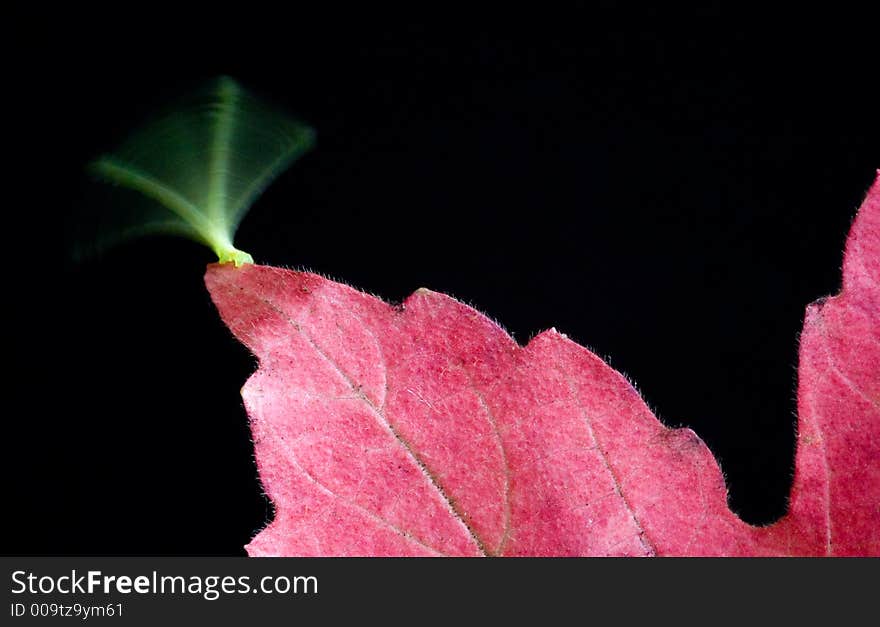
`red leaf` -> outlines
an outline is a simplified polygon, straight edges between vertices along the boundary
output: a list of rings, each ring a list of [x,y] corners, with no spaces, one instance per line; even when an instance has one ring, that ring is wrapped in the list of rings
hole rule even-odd
[[[880,308],[880,182],[874,184],[853,226],[846,247],[842,293],[808,306],[800,345],[798,449],[789,513],[774,525],[758,528],[743,523],[727,508],[725,481],[710,451],[691,430],[664,428],[626,379],[585,348],[550,329],[522,347],[487,317],[443,294],[421,289],[396,308],[347,286],[311,274],[261,266],[209,266],[205,281],[225,323],[259,358],[260,366],[241,391],[250,417],[261,480],[276,507],[276,519],[246,547],[256,555],[880,555],[880,353],[878,335]]]

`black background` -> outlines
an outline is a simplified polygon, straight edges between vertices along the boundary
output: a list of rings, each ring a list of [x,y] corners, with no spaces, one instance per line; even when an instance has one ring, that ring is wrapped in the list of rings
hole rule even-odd
[[[784,512],[793,459],[798,332],[806,303],[838,290],[841,256],[848,226],[880,164],[880,126],[875,93],[877,50],[866,14],[743,13],[715,4],[674,14],[624,5],[563,14],[537,7],[481,13],[449,7],[353,14],[345,5],[319,11],[242,4],[227,16],[217,6],[200,12],[150,4],[118,14],[50,11],[11,19],[14,37],[4,98],[11,109],[6,140],[4,251],[6,363],[3,433],[6,530],[0,552],[23,554],[243,554],[242,547],[271,515],[271,504],[261,495],[239,389],[256,364],[219,321],[201,280],[211,252],[189,241],[151,237],[78,265],[69,262],[62,247],[65,218],[85,211],[98,193],[82,172],[86,161],[111,148],[150,113],[203,80],[226,72],[315,127],[317,146],[265,192],[241,226],[235,242],[260,262],[313,269],[395,302],[422,286],[455,295],[501,322],[521,343],[551,325],[589,347],[631,378],[666,425],[692,427],[716,454],[727,477],[732,508],[750,523],[769,523]]]

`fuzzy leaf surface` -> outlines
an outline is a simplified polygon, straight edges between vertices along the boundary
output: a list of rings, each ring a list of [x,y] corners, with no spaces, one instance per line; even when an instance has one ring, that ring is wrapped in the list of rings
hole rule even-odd
[[[798,441],[793,485],[787,515],[768,527],[750,527],[728,509],[725,481],[712,453],[691,429],[668,429],[654,416],[630,382],[592,353],[551,328],[521,347],[492,320],[447,295],[421,289],[397,308],[355,289],[314,274],[264,266],[209,265],[205,282],[226,325],[259,358],[259,367],[241,391],[251,424],[261,482],[276,507],[276,517],[246,548],[251,556],[499,556],[880,555],[880,183],[875,182],[853,223],[846,246],[841,293],[808,306],[800,341],[798,384]]]

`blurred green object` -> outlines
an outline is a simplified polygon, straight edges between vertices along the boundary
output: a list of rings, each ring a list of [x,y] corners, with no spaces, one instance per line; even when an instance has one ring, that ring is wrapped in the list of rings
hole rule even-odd
[[[217,254],[221,263],[233,262],[236,266],[254,262],[250,254],[234,248],[233,239],[240,222],[257,197],[274,178],[314,143],[314,133],[311,128],[294,120],[254,98],[229,77],[220,77],[192,96],[178,108],[148,124],[133,134],[117,151],[100,157],[89,165],[89,170],[103,180],[139,192],[141,197],[128,199],[109,223],[102,226],[95,244],[102,247],[130,237],[152,233],[169,233],[182,235],[206,244]]]

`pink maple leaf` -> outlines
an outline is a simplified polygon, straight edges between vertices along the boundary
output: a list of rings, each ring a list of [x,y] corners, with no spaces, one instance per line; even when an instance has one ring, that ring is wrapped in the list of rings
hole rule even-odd
[[[768,527],[749,526],[729,511],[725,483],[718,464],[704,443],[690,429],[669,429],[658,421],[629,382],[595,355],[551,328],[521,347],[492,320],[448,296],[420,289],[398,307],[317,275],[264,266],[209,266],[205,281],[226,325],[258,358],[261,366],[241,390],[251,423],[261,481],[276,507],[276,517],[247,547],[249,555],[460,555],[464,556],[637,555],[880,555],[880,217],[880,178],[861,207],[847,240],[841,293],[808,306],[800,346],[796,467],[787,515]]]

